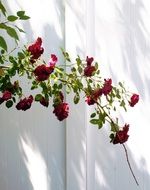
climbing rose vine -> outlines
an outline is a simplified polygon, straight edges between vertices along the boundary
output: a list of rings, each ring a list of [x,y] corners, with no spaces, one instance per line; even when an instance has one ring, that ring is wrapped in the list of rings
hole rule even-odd
[[[110,77],[102,78],[101,71],[101,66],[99,69],[99,64],[95,61],[93,57],[87,56],[82,58],[78,55],[75,60],[71,60],[69,53],[62,49],[63,59],[59,60],[57,56],[54,53],[49,55],[49,61],[47,62],[42,59],[42,56],[44,52],[44,48],[42,42],[42,38],[38,37],[34,42],[19,50],[16,46],[12,51],[8,52],[8,46],[4,37],[0,35],[0,104],[5,104],[8,109],[14,106],[20,111],[26,111],[31,108],[34,102],[38,103],[42,106],[46,107],[53,106],[53,113],[60,122],[68,118],[71,113],[69,106],[64,97],[64,93],[66,95],[73,94],[73,103],[78,104],[81,98],[88,106],[93,107],[90,117],[90,123],[97,126],[99,130],[107,124],[110,126],[110,135],[109,133],[110,142],[114,144],[122,144],[126,153],[126,155],[129,167],[136,182],[138,184],[130,165],[126,148],[124,144],[129,138],[128,132],[130,127],[128,123],[121,124],[118,117],[114,118],[112,113],[117,111],[121,106],[126,112],[128,107],[133,107],[139,102],[139,95],[135,93],[131,93],[125,88],[123,83],[119,82],[117,85],[113,85],[113,81]],[[16,15],[9,15],[1,1],[0,2],[0,12],[5,19],[0,22],[0,29],[4,30],[7,36],[15,40],[16,44],[19,42],[18,32],[23,32],[23,30],[13,23],[17,20],[26,20],[30,18],[25,15],[25,11],[18,11]],[[27,81],[30,91],[27,93],[21,84],[21,80],[22,78]]]

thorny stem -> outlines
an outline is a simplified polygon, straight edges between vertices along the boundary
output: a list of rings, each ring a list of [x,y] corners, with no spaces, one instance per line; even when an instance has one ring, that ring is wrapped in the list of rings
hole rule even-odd
[[[137,185],[138,187],[139,185],[138,180],[137,180],[132,168],[129,160],[127,149],[125,145],[126,144],[122,144],[123,147],[126,155],[127,164],[128,164],[130,171]]]

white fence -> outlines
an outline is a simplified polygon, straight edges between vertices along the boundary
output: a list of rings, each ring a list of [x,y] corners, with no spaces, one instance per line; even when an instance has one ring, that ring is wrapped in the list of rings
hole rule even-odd
[[[32,42],[40,35],[43,39],[43,44],[45,48],[45,58],[48,59],[50,53],[56,53],[60,58],[61,63],[60,47],[65,47],[70,53],[73,58],[77,54],[85,57],[86,55],[93,56],[100,63],[101,71],[106,78],[112,77],[114,83],[120,81],[125,81],[127,86],[133,91],[140,94],[140,103],[133,109],[129,109],[129,113],[121,114],[120,119],[124,122],[130,123],[130,137],[127,146],[132,167],[140,185],[141,186],[137,187],[130,173],[122,147],[110,144],[106,129],[99,130],[88,123],[90,110],[85,104],[84,99],[80,104],[76,106],[72,104],[71,97],[67,97],[67,101],[71,103],[70,107],[70,116],[66,122],[61,123],[57,121],[50,108],[46,109],[35,103],[31,109],[25,112],[18,111],[14,109],[7,110],[2,104],[0,107],[0,190],[128,190],[150,190],[150,154],[149,147],[150,119],[149,115],[150,111],[150,74],[149,76],[150,65],[149,61],[150,53],[150,2],[147,0],[70,0],[63,1],[59,0],[32,0],[28,1],[20,0],[3,0],[7,5],[9,11],[13,13],[20,9],[26,10],[31,19],[22,26],[28,34],[20,36],[22,43]]]

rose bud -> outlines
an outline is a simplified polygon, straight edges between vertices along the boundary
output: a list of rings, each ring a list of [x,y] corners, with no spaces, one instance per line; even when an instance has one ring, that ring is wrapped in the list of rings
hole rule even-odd
[[[131,107],[134,107],[135,104],[138,103],[139,99],[139,95],[137,94],[133,94],[130,99],[129,103]]]

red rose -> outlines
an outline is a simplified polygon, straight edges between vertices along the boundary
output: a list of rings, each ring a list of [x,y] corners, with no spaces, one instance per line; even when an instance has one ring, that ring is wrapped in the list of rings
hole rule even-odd
[[[25,111],[30,108],[33,101],[33,96],[31,95],[28,97],[20,100],[16,106],[17,110],[21,110]]]
[[[12,93],[9,91],[7,90],[3,92],[3,94],[2,98],[5,102],[6,101],[12,98]]]
[[[129,135],[127,134],[129,130],[129,125],[125,124],[125,125],[121,131],[120,129],[117,133],[116,131],[116,135],[113,140],[113,144],[118,144],[118,143],[122,144],[126,142],[128,139]]]
[[[105,96],[109,94],[112,90],[112,80],[110,79],[106,79],[108,80],[104,79],[105,82],[103,88],[102,87],[102,92]]]
[[[49,101],[43,97],[42,97],[40,101],[40,104],[46,107],[48,107],[49,103]]]
[[[133,107],[134,107],[135,104],[138,103],[139,99],[139,95],[135,94],[134,93],[131,97],[130,101],[129,102],[130,106]]]
[[[91,66],[91,65],[94,60],[94,58],[93,57],[89,58],[88,55],[86,58],[87,66]]]
[[[37,66],[35,70],[34,69],[34,73],[35,75],[37,80],[39,81],[43,81],[48,79],[50,74],[53,72],[54,68],[50,66],[49,67],[44,64]]]
[[[89,97],[88,95],[86,101],[88,105],[92,105],[97,102],[97,100],[102,94],[102,89],[96,89],[96,91],[95,89]]]
[[[85,101],[86,101],[88,105],[92,105],[96,103],[94,99],[90,96],[87,96]]]
[[[31,62],[34,63],[36,59],[37,60],[41,55],[42,53],[43,55],[44,49],[45,48],[41,47],[42,43],[42,39],[39,37],[38,37],[34,44],[30,45],[27,50],[28,50],[29,53],[30,51],[31,57]]]
[[[62,103],[64,102],[61,103],[54,107],[53,113],[54,113],[59,121],[61,121],[68,117],[69,109],[69,107],[67,103]]]
[[[85,66],[84,72],[84,76],[89,77],[91,77],[96,69],[95,66],[87,66],[86,68]]]

